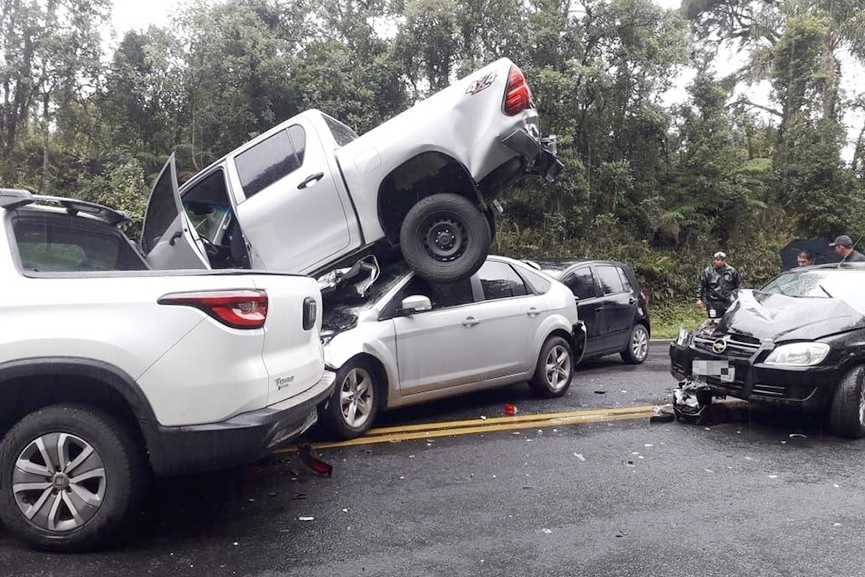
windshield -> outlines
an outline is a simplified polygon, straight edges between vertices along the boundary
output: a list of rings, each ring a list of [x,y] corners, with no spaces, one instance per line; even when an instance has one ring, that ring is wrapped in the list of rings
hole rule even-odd
[[[804,272],[793,272],[780,275],[761,288],[762,292],[798,297],[835,298],[844,301],[861,313],[865,314],[865,293],[861,287],[865,285],[865,270],[833,269],[821,269]]]

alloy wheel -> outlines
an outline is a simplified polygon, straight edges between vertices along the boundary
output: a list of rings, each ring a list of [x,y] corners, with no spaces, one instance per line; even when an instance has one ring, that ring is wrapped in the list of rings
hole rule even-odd
[[[545,374],[548,383],[552,391],[559,391],[569,383],[571,369],[569,352],[562,345],[556,345],[550,349],[545,362]]]
[[[372,409],[374,390],[372,377],[364,368],[353,368],[345,377],[342,382],[339,393],[340,410],[346,424],[354,428],[361,428],[370,417]]]
[[[92,445],[80,437],[66,433],[51,432],[40,436],[29,443],[19,455],[15,463],[12,480],[12,490],[18,507],[28,520],[41,529],[58,532],[71,531],[85,524],[96,515],[103,503],[107,484],[106,472],[102,457]]]
[[[632,335],[631,345],[631,349],[635,358],[640,361],[644,360],[646,358],[648,350],[648,334],[641,326],[639,329],[634,331]]]

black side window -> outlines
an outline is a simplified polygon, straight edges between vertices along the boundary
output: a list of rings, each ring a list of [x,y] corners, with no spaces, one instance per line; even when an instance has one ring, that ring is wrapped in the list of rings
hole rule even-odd
[[[617,267],[611,266],[596,266],[597,270],[599,282],[603,291],[604,295],[617,294],[625,292],[625,290]]]
[[[633,288],[626,271],[620,267],[617,267],[623,287],[625,292],[633,292]]]
[[[596,297],[594,276],[590,267],[586,267],[577,270],[563,281],[571,290],[574,295],[579,299],[587,299]]]
[[[528,291],[524,282],[509,264],[493,261],[487,261],[478,272],[485,300],[499,299],[527,295]]]
[[[465,279],[452,283],[443,284],[433,283],[416,276],[400,291],[397,297],[396,307],[401,306],[401,301],[408,296],[421,295],[429,297],[433,310],[473,303],[473,298],[470,280]]]
[[[236,157],[235,162],[245,196],[249,198],[296,170],[302,165],[305,148],[305,132],[302,127],[295,125],[288,129],[277,133],[240,154]]]

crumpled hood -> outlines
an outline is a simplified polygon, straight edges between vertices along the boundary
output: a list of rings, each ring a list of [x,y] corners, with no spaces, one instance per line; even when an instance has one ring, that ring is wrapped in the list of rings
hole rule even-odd
[[[716,333],[736,333],[761,339],[771,338],[776,341],[813,340],[829,335],[865,327],[865,316],[840,299],[813,297],[794,297],[745,289],[739,291],[737,300],[719,322]]]

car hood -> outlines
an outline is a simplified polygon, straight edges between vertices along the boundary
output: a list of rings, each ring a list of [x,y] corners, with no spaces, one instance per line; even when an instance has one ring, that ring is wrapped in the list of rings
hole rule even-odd
[[[865,316],[842,300],[832,298],[810,297],[794,297],[745,289],[739,291],[738,299],[721,319],[715,333],[735,333],[753,337],[761,340],[769,338],[775,341],[813,340],[826,336],[865,327]]]

